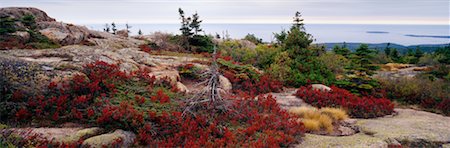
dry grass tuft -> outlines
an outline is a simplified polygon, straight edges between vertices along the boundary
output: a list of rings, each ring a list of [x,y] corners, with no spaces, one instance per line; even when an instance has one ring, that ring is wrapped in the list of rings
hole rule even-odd
[[[332,125],[333,121],[332,118],[331,118],[327,115],[325,114],[323,114],[319,117],[318,122],[320,123],[320,127],[324,129],[330,133],[333,131],[333,123]]]
[[[326,108],[321,108],[320,110],[321,114],[326,114],[328,115],[335,120],[339,120],[337,121],[348,119],[348,115],[347,114],[344,110],[338,108],[334,108],[324,107]]]
[[[297,108],[292,108],[288,111],[291,113],[297,115],[303,119],[299,119],[304,124],[306,129],[310,131],[318,131],[322,129],[323,129],[330,133],[333,132],[334,128],[333,123],[338,121],[343,120],[348,118],[348,116],[344,110],[337,108],[321,108],[320,110],[316,108],[312,107],[295,107]]]
[[[303,119],[300,121],[304,124],[305,128],[311,131],[319,131],[320,129],[320,125],[319,121],[311,119]]]

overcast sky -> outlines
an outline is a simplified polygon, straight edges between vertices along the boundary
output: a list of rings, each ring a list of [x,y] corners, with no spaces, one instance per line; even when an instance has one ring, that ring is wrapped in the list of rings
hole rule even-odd
[[[177,8],[182,7],[188,15],[197,11],[205,23],[290,23],[292,17],[295,11],[302,11],[305,23],[334,24],[446,24],[450,24],[449,15],[450,0],[0,0],[0,7],[20,6],[35,7],[46,11],[50,16],[55,18],[59,21],[80,24],[106,23],[110,22],[123,23],[179,23]]]

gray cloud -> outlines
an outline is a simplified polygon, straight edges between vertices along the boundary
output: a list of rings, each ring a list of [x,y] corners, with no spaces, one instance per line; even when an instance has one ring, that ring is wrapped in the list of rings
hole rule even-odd
[[[363,22],[395,23],[404,22],[430,24],[449,24],[449,8],[450,2],[446,0],[344,0],[233,0],[0,0],[0,7],[15,6],[23,6],[36,7],[42,9],[58,20],[76,23],[99,23],[115,21],[123,23],[127,21],[131,23],[176,23],[178,18],[177,10],[180,6],[188,13],[198,11],[203,20],[208,23],[284,23],[289,22],[292,16],[295,11],[302,11],[307,22],[318,23],[365,23]]]

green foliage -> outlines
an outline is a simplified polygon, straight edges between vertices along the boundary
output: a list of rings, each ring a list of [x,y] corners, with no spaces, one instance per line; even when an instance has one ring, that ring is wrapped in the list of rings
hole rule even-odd
[[[38,32],[33,31],[31,30],[26,31],[30,34],[30,38],[29,43],[26,44],[29,46],[30,46],[35,49],[41,49],[56,48],[60,47],[60,45],[50,40],[50,39],[43,35]]]
[[[283,30],[279,33],[274,33],[274,38],[276,39],[277,43],[278,44],[280,45],[284,44],[287,37],[287,32],[284,30]]]
[[[255,48],[256,52],[256,59],[255,66],[259,67],[260,68],[266,69],[270,67],[272,63],[274,63],[280,56],[277,55],[281,52],[281,48],[279,47],[275,47],[267,45],[259,45]]]
[[[35,30],[37,26],[36,25],[35,17],[33,15],[27,14],[28,15],[24,15],[22,19],[21,20],[21,21],[24,25],[25,26],[30,29],[33,30]]]
[[[190,29],[191,27],[192,29],[193,30],[195,35],[199,34],[197,33],[203,31],[200,27],[200,22],[201,24],[202,20],[199,20],[199,16],[197,12],[195,14],[194,13],[192,17],[192,21],[189,25]]]
[[[445,57],[440,54],[426,54],[420,58],[419,59],[418,64],[422,66],[427,65],[433,66],[434,65],[438,65],[441,63],[438,61],[443,61],[440,59],[442,59]]]
[[[8,16],[4,17],[1,17],[0,20],[0,35],[4,35],[9,33],[13,33],[16,32],[15,24],[15,20],[11,18]]]
[[[192,17],[186,17],[184,12],[180,7],[178,11],[180,16],[181,22],[181,26],[179,30],[181,31],[181,36],[175,36],[178,44],[182,46],[184,48],[189,51],[198,52],[207,52],[212,53],[214,45],[212,41],[212,37],[208,36],[198,35],[198,32],[204,31],[200,28],[200,24],[203,20],[199,20],[199,16],[196,12]]]
[[[435,55],[437,56],[441,56],[442,57],[437,60],[441,63],[450,64],[450,43],[449,45],[443,48],[441,48],[435,51]]]
[[[371,78],[371,75],[373,75],[375,70],[376,70],[380,67],[374,65],[373,61],[374,55],[374,51],[368,48],[367,44],[362,44],[355,52],[349,55],[351,62],[346,68],[344,77],[334,83],[338,87],[348,90],[353,93],[358,94],[368,94],[372,93],[380,87],[377,81]]]
[[[259,79],[260,74],[256,71],[254,67],[250,65],[244,65],[232,64],[234,63],[230,61],[226,61],[222,59],[218,59],[218,61],[217,61],[221,68],[221,69],[234,71],[236,75],[237,75],[241,78],[246,79],[255,79],[255,80]]]
[[[351,57],[352,61],[352,68],[362,73],[364,73],[368,75],[370,75],[374,74],[374,70],[376,70],[377,69],[370,60],[372,58],[374,51],[369,49],[367,44],[362,44]]]
[[[191,51],[198,52],[205,52],[212,53],[213,51],[214,45],[212,41],[212,37],[209,36],[195,35],[191,38],[189,38],[189,42],[191,47]]]
[[[301,85],[304,85],[310,82],[314,83],[318,83],[331,84],[335,79],[334,75],[317,57],[325,52],[324,47],[314,46],[310,46],[313,41],[312,35],[306,33],[301,15],[302,13],[296,12],[294,19],[294,24],[287,33],[283,31],[279,34],[275,34],[279,44],[282,49],[280,53],[276,57],[275,63],[271,64],[269,69],[270,73],[283,82],[288,85],[297,87]]]
[[[342,46],[335,45],[332,50],[335,54],[341,55],[345,57],[347,57],[351,52],[346,46],[345,44]]]
[[[117,28],[116,30],[116,25],[113,21],[111,24],[112,33],[115,34],[116,34]],[[109,32],[109,31],[108,30],[108,32]]]
[[[272,76],[278,80],[282,82],[287,82],[292,79],[288,79],[294,74],[293,71],[290,66],[285,66],[288,65],[292,65],[293,61],[289,56],[288,52],[285,51],[278,54],[274,57],[274,61],[270,66],[267,72]]]
[[[298,27],[293,26],[288,33],[285,42],[285,46],[286,50],[290,50],[293,51],[293,54],[301,54],[305,56],[307,56],[308,52],[306,49],[311,44],[313,40],[311,35],[305,32],[305,31]]]
[[[180,16],[181,22],[181,28],[179,30],[182,32],[182,36],[186,37],[190,37],[195,34],[193,33],[192,32],[192,28],[190,26],[192,18],[190,17],[186,17],[184,12],[180,7],[178,10]]]
[[[345,57],[344,55],[332,53],[325,53],[327,54],[323,54],[318,57],[318,60],[325,64],[327,68],[331,70],[334,74],[339,74],[341,75],[345,73],[345,69],[349,64],[350,66],[350,60]]]
[[[445,80],[439,79],[441,80],[431,80],[425,77],[415,77],[413,78],[409,78],[387,79],[381,79],[379,80],[382,86],[386,91],[388,98],[395,100],[403,104],[412,104],[419,105],[425,108],[431,108],[429,109],[435,108],[436,105],[449,97],[450,91],[450,84]],[[430,111],[436,111],[435,109]]]
[[[247,34],[244,38],[244,40],[247,40],[257,45],[262,43],[262,39],[257,37],[253,34]]]

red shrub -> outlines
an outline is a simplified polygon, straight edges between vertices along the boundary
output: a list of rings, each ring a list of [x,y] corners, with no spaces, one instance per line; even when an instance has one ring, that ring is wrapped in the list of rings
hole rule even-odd
[[[303,125],[296,120],[278,106],[276,102],[271,96],[265,97],[259,97],[257,101],[248,93],[230,101],[230,111],[211,114],[207,111],[201,111],[194,116],[188,116],[183,117],[176,107],[183,106],[176,101],[172,102],[170,97],[161,89],[153,93],[153,86],[156,78],[147,75],[144,70],[126,74],[120,71],[117,65],[108,64],[104,62],[96,62],[85,66],[86,76],[80,75],[74,76],[71,82],[51,83],[49,87],[51,91],[46,97],[42,96],[33,97],[27,100],[26,109],[19,110],[16,114],[17,119],[25,119],[31,117],[36,117],[53,120],[58,122],[67,121],[74,121],[109,128],[120,128],[138,133],[138,142],[142,144],[153,145],[160,147],[286,147],[297,142],[304,132]],[[256,94],[282,88],[278,84],[267,77],[263,76],[244,87],[248,89],[256,89],[249,92]],[[140,82],[145,82],[152,91],[148,92],[144,90],[123,89],[124,86],[131,83],[131,79],[136,80]],[[146,102],[144,95],[150,98],[152,102]],[[117,96],[123,97],[128,100],[117,99]],[[122,143],[117,141],[118,146]]]
[[[445,115],[450,115],[450,98],[442,100],[437,106],[437,109],[441,110]]]
[[[244,99],[237,99],[233,101],[232,108],[237,109],[232,112],[220,113],[210,116],[208,111],[199,113],[194,116],[190,116],[182,117],[180,112],[176,112],[168,113],[164,112],[158,115],[154,112],[149,112],[148,116],[154,125],[146,124],[139,129],[138,136],[139,143],[150,145],[157,145],[163,147],[175,147],[179,146],[186,147],[285,147],[297,142],[304,132],[303,124],[291,119],[292,117],[286,112],[280,108],[271,95],[267,97],[259,97],[256,102],[251,96]]]
[[[17,114],[15,114],[17,119],[20,120],[27,119],[30,115],[30,114],[26,109],[22,108],[23,109],[18,109],[20,110],[15,113]]]
[[[370,118],[382,116],[390,114],[393,112],[394,106],[391,101],[385,98],[376,98],[371,96],[367,96],[361,97],[355,95],[344,89],[341,89],[333,86],[331,87],[332,91],[330,92],[326,92],[318,90],[313,90],[310,85],[308,88],[303,86],[298,89],[295,95],[306,102],[314,106],[319,107],[341,107],[345,108],[352,117],[363,118]]]
[[[169,96],[166,95],[162,89],[161,89],[159,90],[158,90],[156,95],[151,97],[151,100],[155,102],[158,101],[161,103],[170,103],[170,99]]]
[[[138,47],[142,50],[140,51],[143,51],[149,53],[153,50],[148,46],[149,45],[143,44]]]

